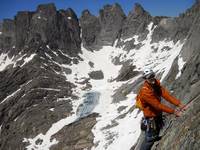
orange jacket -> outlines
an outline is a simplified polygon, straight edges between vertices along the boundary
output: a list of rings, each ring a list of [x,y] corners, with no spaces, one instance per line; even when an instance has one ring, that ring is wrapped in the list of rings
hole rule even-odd
[[[138,95],[140,98],[142,103],[144,116],[147,117],[154,117],[161,113],[161,112],[172,113],[170,114],[174,113],[175,110],[161,103],[161,97],[162,97],[171,103],[177,106],[180,104],[180,100],[179,100],[172,96],[170,94],[165,88],[160,85],[160,81],[158,80],[156,80],[156,85],[160,87],[160,95],[155,94],[155,92],[151,85],[146,81],[144,82],[143,86],[140,90]]]

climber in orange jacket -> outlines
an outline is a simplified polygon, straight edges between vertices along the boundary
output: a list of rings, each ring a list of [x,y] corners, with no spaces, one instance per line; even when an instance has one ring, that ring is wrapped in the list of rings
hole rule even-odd
[[[163,123],[162,116],[162,112],[165,112],[170,114],[174,114],[179,117],[181,114],[181,109],[184,109],[184,105],[179,100],[172,96],[170,94],[165,88],[160,85],[160,81],[156,79],[155,78],[155,73],[150,69],[146,69],[143,74],[143,79],[144,77],[145,81],[137,96],[140,99],[142,107],[142,110],[144,114],[144,117],[142,121],[142,126],[140,127],[143,127],[145,131],[145,139],[143,143],[142,142],[141,150],[150,150],[152,146],[155,141],[160,140],[159,134],[160,130],[164,124]],[[178,107],[179,109],[176,110],[169,107],[168,106],[161,103],[161,97],[165,98],[164,99]]]

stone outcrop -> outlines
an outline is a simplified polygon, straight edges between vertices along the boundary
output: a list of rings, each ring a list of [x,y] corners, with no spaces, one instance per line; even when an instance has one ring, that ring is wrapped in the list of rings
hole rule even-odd
[[[117,76],[115,80],[118,81],[126,81],[138,75],[139,73],[140,72],[133,70],[137,67],[131,65],[127,63],[124,63],[120,71],[119,70],[119,75]]]
[[[100,35],[101,28],[100,23],[98,18],[90,13],[89,10],[86,10],[82,12],[82,16],[80,17],[80,21],[82,32],[82,38],[83,46],[87,48],[88,49],[95,49],[97,46],[97,40],[99,33]]]
[[[125,18],[125,15],[119,4],[118,4],[111,5],[105,5],[103,9],[100,10],[100,14],[99,18],[100,22],[102,28],[99,37],[98,42],[103,45],[113,45],[114,43],[114,42],[119,35],[122,27],[122,24]]]
[[[91,79],[100,80],[104,78],[104,74],[103,74],[102,70],[96,70],[98,71],[93,71],[88,74]]]
[[[65,127],[57,133],[54,137],[60,141],[57,145],[51,147],[50,149],[53,150],[62,150],[66,149],[71,150],[76,150],[91,149],[93,145],[93,141],[92,143],[94,137],[91,131],[91,128],[96,124],[96,120],[95,118],[99,115],[95,114],[91,114],[86,118],[81,119],[72,124],[69,125]]]
[[[160,18],[160,23],[159,21],[158,26],[155,30],[152,36],[152,42],[157,42],[161,40],[167,39],[168,40],[172,40],[175,42],[177,42],[179,40],[184,40],[187,36],[191,27],[195,21],[196,15],[200,10],[199,3],[199,2],[198,2],[194,5],[184,13],[180,14],[179,17],[171,18],[168,17]]]
[[[16,15],[14,20],[7,19],[3,21],[2,34],[2,40],[0,40],[0,44],[1,48],[5,50],[8,49],[15,48],[15,54],[19,53],[22,50],[20,49],[37,47],[49,45],[50,48],[55,49],[61,49],[65,53],[69,55],[74,56],[80,52],[81,43],[80,32],[80,28],[78,19],[75,13],[72,9],[62,10],[57,11],[54,4],[50,3],[51,4],[43,4],[38,6],[36,12],[31,12],[23,11],[25,12],[20,12]]]
[[[82,29],[82,33],[83,43],[86,48],[97,48],[102,46],[103,45],[113,45],[115,40],[120,36],[120,34],[123,22],[124,21],[126,17],[120,5],[116,3],[117,4],[109,5],[105,5],[99,12],[99,17],[96,17],[90,14],[91,13],[87,10],[83,11],[80,21]]]
[[[13,20],[9,19],[4,19],[2,25],[1,37],[0,44],[0,49],[4,49],[6,52],[13,48],[13,46],[14,46],[16,42],[15,33],[15,25]]]
[[[71,74],[71,70],[66,68],[64,69],[59,66],[59,64],[63,64],[78,63],[79,59],[77,55],[80,51],[80,46],[81,42],[80,35],[80,28],[77,16],[72,9],[62,10],[57,11],[53,4],[38,5],[37,11],[33,12],[22,11],[17,13],[14,20],[7,19],[3,20],[0,38],[0,45],[1,53],[8,53],[10,58],[14,56],[16,62],[15,66],[12,64],[0,72],[0,125],[1,123],[0,136],[0,148],[5,150],[10,149],[24,149],[29,144],[22,141],[25,138],[30,138],[39,134],[44,133],[50,128],[52,124],[72,114],[72,107],[71,100],[77,99],[77,95],[73,95],[72,91],[75,85],[67,81],[65,77],[62,75],[65,71],[66,74]],[[32,60],[28,62],[27,58],[33,55]]]
[[[130,12],[129,13],[125,21],[124,22],[122,29],[121,37],[124,39],[127,38],[134,36],[132,35],[145,34],[145,35],[149,32],[146,29],[148,24],[149,24],[152,19],[151,15],[146,11],[144,9],[140,4],[136,3],[133,10]]]

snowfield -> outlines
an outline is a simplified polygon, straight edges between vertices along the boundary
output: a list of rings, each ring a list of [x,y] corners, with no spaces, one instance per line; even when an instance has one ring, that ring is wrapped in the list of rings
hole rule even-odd
[[[127,99],[117,103],[112,103],[112,96],[121,85],[127,83],[131,83],[138,78],[137,77],[123,82],[108,82],[112,79],[116,78],[119,73],[119,69],[123,66],[119,65],[117,66],[112,63],[112,58],[117,57],[122,61],[132,60],[132,65],[136,65],[136,70],[141,71],[145,68],[151,68],[158,73],[162,73],[161,81],[163,81],[169,71],[174,60],[178,57],[179,72],[177,75],[178,78],[185,63],[179,55],[184,43],[179,42],[175,43],[171,41],[162,41],[158,43],[151,43],[151,39],[152,33],[155,27],[152,30],[153,23],[150,23],[148,27],[149,33],[146,39],[142,41],[142,45],[139,50],[133,49],[128,52],[123,50],[123,48],[117,48],[114,46],[103,46],[102,50],[91,52],[82,47],[82,54],[78,55],[84,60],[76,64],[69,65],[63,64],[58,64],[64,68],[70,68],[73,74],[67,75],[63,73],[68,81],[73,83],[78,86],[74,91],[75,94],[80,95],[80,100],[73,102],[73,111],[75,112],[80,104],[83,103],[84,98],[83,97],[85,93],[90,92],[81,90],[84,85],[77,84],[78,81],[82,81],[83,78],[89,78],[88,73],[92,71],[101,70],[104,75],[104,79],[100,80],[90,80],[92,87],[92,91],[96,91],[100,93],[98,100],[98,104],[92,109],[91,113],[95,112],[101,115],[97,118],[97,122],[92,131],[94,135],[94,143],[96,146],[92,147],[92,150],[128,150],[136,143],[141,131],[140,130],[140,120],[143,115],[142,113],[138,113],[137,109],[129,113],[130,108],[134,105],[136,93],[131,93],[127,95]],[[53,145],[58,143],[57,139],[50,140],[51,136],[55,134],[65,126],[75,121],[79,117],[74,114],[73,115],[54,123],[44,136],[42,133],[32,139],[24,138],[23,141],[30,143],[27,147],[28,150],[48,150]],[[133,39],[138,43],[138,36],[123,40],[126,42]],[[38,139],[44,140],[41,145],[35,145]],[[125,109],[120,112],[117,109],[121,106],[125,106]],[[116,118],[119,116],[124,114],[127,113],[124,118]],[[94,63],[94,67],[89,66],[89,62]],[[29,61],[32,57],[26,60]],[[10,63],[9,59],[7,63]]]

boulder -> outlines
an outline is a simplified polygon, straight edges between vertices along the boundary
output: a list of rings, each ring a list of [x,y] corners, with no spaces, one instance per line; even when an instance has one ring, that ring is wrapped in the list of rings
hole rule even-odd
[[[104,78],[104,75],[102,71],[100,70],[96,71],[93,71],[88,74],[90,78],[94,79],[95,80],[100,80]]]

